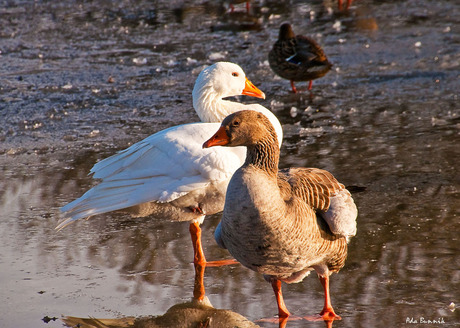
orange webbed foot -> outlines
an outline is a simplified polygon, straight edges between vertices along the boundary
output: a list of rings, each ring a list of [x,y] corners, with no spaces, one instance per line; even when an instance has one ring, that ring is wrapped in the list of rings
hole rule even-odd
[[[222,266],[239,264],[240,263],[236,260],[234,259],[230,259],[226,260],[210,261],[208,261],[206,263],[206,267],[218,267]]]
[[[335,313],[333,309],[327,309],[329,310],[324,310],[319,314],[323,320],[327,321],[334,320],[341,320],[341,317]]]
[[[341,317],[335,313],[333,309],[322,309],[324,310],[319,313],[321,314],[310,316],[305,316],[304,319],[310,321],[328,321],[341,320]]]

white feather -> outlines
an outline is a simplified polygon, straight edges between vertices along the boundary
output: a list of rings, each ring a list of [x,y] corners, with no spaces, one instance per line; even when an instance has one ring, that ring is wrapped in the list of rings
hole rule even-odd
[[[330,198],[330,206],[326,212],[321,211],[321,215],[326,221],[333,234],[346,237],[347,241],[352,237],[356,235],[357,227],[357,208],[352,197],[348,190],[345,189]]]

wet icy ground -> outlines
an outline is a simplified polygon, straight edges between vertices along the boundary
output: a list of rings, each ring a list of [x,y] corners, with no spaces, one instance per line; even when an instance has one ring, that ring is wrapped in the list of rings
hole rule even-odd
[[[443,319],[442,327],[456,326],[460,321],[458,309],[452,313],[450,303],[460,304],[458,289],[460,280],[458,227],[460,177],[459,173],[460,5],[455,1],[376,1],[356,0],[348,12],[338,12],[336,2],[308,1],[254,1],[249,16],[241,4],[233,14],[223,2],[144,1],[44,2],[10,1],[0,2],[0,166],[3,173],[0,177],[0,294],[5,301],[0,306],[0,327],[62,327],[62,321],[42,322],[43,317],[77,316],[110,317],[159,315],[175,304],[191,300],[193,281],[192,253],[187,224],[134,219],[121,215],[107,214],[74,224],[58,233],[53,230],[59,219],[59,207],[78,197],[94,183],[87,174],[94,163],[165,127],[199,120],[192,109],[191,92],[196,75],[205,66],[221,59],[239,63],[253,83],[268,95],[264,101],[241,97],[240,102],[259,102],[276,113],[285,131],[281,166],[314,166],[329,170],[345,184],[365,186],[367,191],[354,195],[360,211],[357,237],[351,240],[346,268],[331,278],[332,303],[344,320],[334,322],[334,327],[415,327],[406,320]],[[276,37],[280,23],[290,21],[296,32],[316,37],[334,64],[333,71],[313,84],[312,94],[306,91],[306,84],[298,84],[302,92],[294,96],[289,89],[289,82],[274,76],[267,63],[267,54]],[[204,278],[209,298],[214,307],[229,309],[253,320],[276,315],[276,305],[271,288],[261,277],[240,266],[208,269]],[[314,314],[322,308],[322,290],[314,274],[302,283],[283,287],[287,306],[294,315]],[[220,217],[216,214],[203,223],[205,252],[209,259],[228,257],[227,251],[219,249],[211,237]],[[323,327],[323,323],[291,322],[288,327]]]

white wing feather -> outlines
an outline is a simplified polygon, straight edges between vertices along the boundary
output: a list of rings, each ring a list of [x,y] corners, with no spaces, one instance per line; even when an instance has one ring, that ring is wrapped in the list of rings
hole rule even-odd
[[[75,220],[98,214],[121,209],[152,201],[169,202],[197,189],[206,188],[209,184],[230,179],[234,171],[241,166],[245,159],[246,149],[242,147],[229,148],[217,147],[202,150],[202,144],[218,130],[220,123],[193,123],[173,127],[154,134],[124,150],[95,164],[91,171],[94,178],[103,180],[79,198],[65,206],[61,209],[67,218],[57,228],[61,228]]]
[[[321,215],[326,221],[333,234],[346,237],[347,241],[352,237],[356,235],[357,229],[357,217],[358,211],[353,199],[349,191],[345,189],[343,189],[334,196],[330,198],[330,206],[326,212],[321,211]]]

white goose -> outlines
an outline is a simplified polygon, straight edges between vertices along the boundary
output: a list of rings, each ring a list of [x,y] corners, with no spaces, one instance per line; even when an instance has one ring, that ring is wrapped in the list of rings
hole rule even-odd
[[[274,126],[281,146],[282,134],[281,124],[273,113],[259,104],[246,105],[222,99],[229,96],[244,95],[265,98],[264,94],[247,79],[243,70],[236,64],[225,62],[219,62],[204,69],[198,76],[193,91],[193,105],[201,121],[210,123],[194,123],[175,126],[156,133],[120,152],[95,164],[89,173],[101,181],[79,198],[61,208],[65,218],[55,229],[61,229],[76,220],[112,211],[122,210],[138,217],[152,216],[173,221],[191,221],[190,229],[194,250],[194,267],[206,265],[206,261],[202,250],[200,225],[206,216],[221,212],[224,206],[226,189],[232,175],[244,162],[246,154],[245,147],[202,149],[202,144],[218,129],[223,118],[232,113],[246,109],[256,110],[266,115]],[[200,299],[204,299],[204,290],[198,291],[194,290],[194,297]]]

